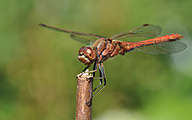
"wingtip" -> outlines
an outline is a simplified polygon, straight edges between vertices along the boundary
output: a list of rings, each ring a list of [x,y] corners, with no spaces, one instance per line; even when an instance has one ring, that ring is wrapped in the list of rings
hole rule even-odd
[[[143,24],[143,26],[149,26],[151,24]]]

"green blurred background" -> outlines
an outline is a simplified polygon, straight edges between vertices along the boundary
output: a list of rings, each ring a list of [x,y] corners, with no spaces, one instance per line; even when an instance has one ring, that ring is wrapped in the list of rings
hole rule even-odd
[[[150,0],[118,0],[114,1],[110,0],[33,0],[1,0],[0,3],[0,96],[0,120],[71,120],[75,118],[76,92],[76,75],[86,67],[77,60],[77,53],[80,47],[85,45],[71,39],[68,34],[65,34],[38,26],[39,22],[54,26],[71,30],[107,36],[111,36],[117,33],[128,31],[136,27],[145,23],[155,24],[161,26],[163,30],[161,35],[176,33],[184,35],[183,42],[187,44],[187,49],[182,52],[171,55],[165,55],[155,56],[142,53],[128,53],[124,56],[119,56],[104,62],[107,79],[107,87],[95,97],[93,101],[93,119],[98,120],[192,120],[192,60],[191,48],[192,44],[192,40],[191,36],[192,30],[192,17],[191,13],[192,9],[192,0],[162,0],[158,1]],[[97,85],[97,79],[94,85]]]

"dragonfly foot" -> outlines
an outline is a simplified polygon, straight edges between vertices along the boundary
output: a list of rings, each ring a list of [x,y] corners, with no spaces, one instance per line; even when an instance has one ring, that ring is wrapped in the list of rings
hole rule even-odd
[[[92,98],[94,97],[89,98],[91,99],[85,104],[89,107],[92,105]]]
[[[86,72],[80,72],[82,73],[78,74],[76,78],[80,77]]]

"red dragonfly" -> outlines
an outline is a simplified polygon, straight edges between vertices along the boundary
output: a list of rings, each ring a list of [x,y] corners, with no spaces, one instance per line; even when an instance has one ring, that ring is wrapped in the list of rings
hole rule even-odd
[[[176,34],[165,35],[165,36],[155,38],[137,42],[123,42],[119,41],[120,39],[127,38],[132,38],[132,36],[134,41],[134,37],[154,37],[159,34],[161,33],[161,27],[160,27],[156,25],[148,24],[144,24],[128,32],[121,33],[114,35],[113,36],[109,38],[98,35],[72,31],[55,27],[50,26],[43,24],[38,24],[41,26],[70,34],[71,38],[77,41],[82,42],[90,46],[85,47],[81,47],[78,53],[79,54],[78,59],[87,66],[83,71],[82,74],[94,63],[93,70],[88,72],[93,72],[93,77],[95,77],[95,70],[96,72],[98,68],[99,69],[100,75],[99,80],[100,78],[100,82],[99,85],[92,91],[94,91],[101,86],[103,81],[103,85],[93,96],[97,94],[99,92],[105,87],[106,83],[106,78],[104,70],[103,62],[107,60],[107,59],[115,56],[118,54],[124,55],[127,52],[132,51],[134,50],[156,55],[161,54],[170,54],[179,52],[183,50],[187,47],[184,43],[177,41],[184,37],[182,35]]]

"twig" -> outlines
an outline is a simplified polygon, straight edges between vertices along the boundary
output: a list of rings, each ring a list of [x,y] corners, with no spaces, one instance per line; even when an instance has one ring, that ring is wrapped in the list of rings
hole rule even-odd
[[[77,87],[76,104],[76,120],[91,120],[92,118],[92,99],[87,105],[87,103],[90,99],[92,95],[93,91],[92,92],[93,88],[93,78],[92,76],[87,74],[87,73],[82,74],[84,75],[78,76],[77,77]]]

